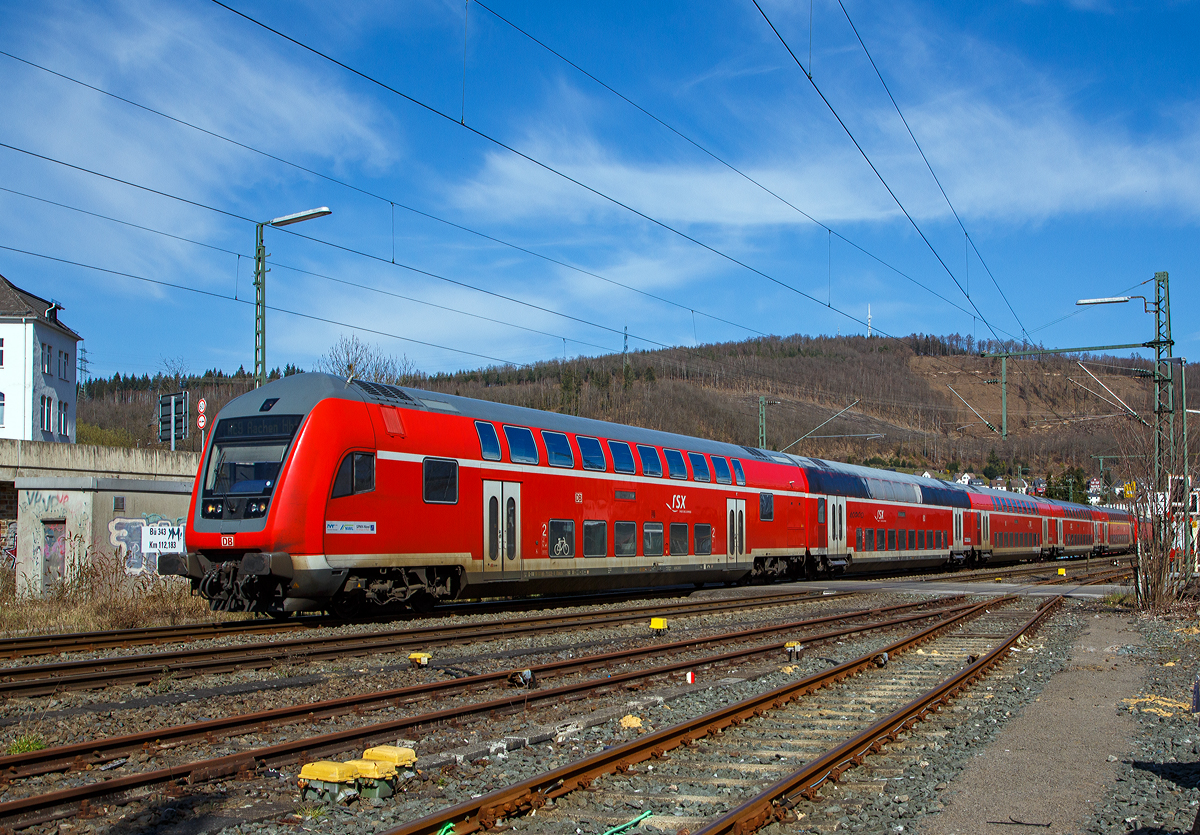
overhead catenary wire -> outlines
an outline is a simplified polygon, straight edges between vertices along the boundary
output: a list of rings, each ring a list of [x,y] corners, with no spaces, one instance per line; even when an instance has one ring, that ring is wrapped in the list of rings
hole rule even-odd
[[[256,223],[253,219],[187,198],[45,155],[0,142],[1,147],[80,172],[180,202],[198,208],[211,211],[247,223]],[[402,263],[396,262],[393,266],[443,281],[599,329],[619,333],[616,329],[493,291]],[[364,251],[301,234],[293,229],[282,227],[281,232],[300,238],[385,264],[392,264],[390,260]],[[637,340],[656,347],[689,351],[685,346],[674,346],[632,333]],[[797,385],[790,381],[781,380],[759,372],[742,370],[742,372],[776,384]],[[881,335],[901,342],[901,338],[876,329]],[[724,363],[707,358],[701,359],[727,369]]]
[[[392,261],[395,257],[394,210],[398,208],[427,219],[538,259],[573,271],[682,310],[694,310],[690,306],[616,280],[587,269],[430,213],[271,153],[125,97],[0,49],[0,54],[29,66],[193,130],[313,176],[388,204],[391,212],[392,232]],[[715,321],[761,336],[770,335],[755,328],[700,309],[695,309],[695,313]]]
[[[210,1],[253,24],[336,66],[413,104],[423,110],[465,130],[485,141],[505,150],[615,206],[623,209],[657,227],[692,243],[718,257],[757,275],[766,280],[828,309],[847,319],[865,327],[867,323],[852,313],[820,301],[817,297],[743,261],[612,196],[516,148],[472,125],[461,123],[449,114],[283,32],[219,0]],[[896,337],[879,331],[883,336]],[[999,337],[989,323],[994,336]],[[934,256],[940,258],[934,250]],[[957,278],[950,274],[957,283]]]
[[[421,109],[469,132],[476,136],[525,160],[536,166],[577,186],[594,195],[700,247],[779,286],[831,310],[865,327],[865,322],[856,316],[829,304],[823,303],[813,295],[778,279],[730,255],[591,186],[472,126],[454,120],[452,116],[396,88],[246,14],[218,0],[211,0],[214,4],[322,59],[327,61],[415,105]],[[879,335],[900,341],[900,338],[875,328]],[[988,328],[998,340],[997,332],[989,323]],[[957,283],[957,278],[946,268],[952,279]],[[930,247],[940,262],[940,256]],[[971,302],[972,308],[978,308]]]
[[[800,291],[796,291],[799,292],[800,292],[800,294],[805,296],[811,299],[812,297]],[[847,315],[847,317],[856,320],[854,321],[859,321],[855,318],[857,317],[849,316],[848,314],[844,314],[842,315]],[[753,270],[756,272],[758,272],[758,271],[751,267],[746,267]],[[704,314],[703,311],[696,311],[701,313],[701,315],[706,315],[708,314]],[[742,262],[737,262],[736,259],[729,259],[735,261],[735,263],[740,263]],[[813,300],[818,302],[816,303],[820,303],[819,300],[814,299]],[[663,343],[662,343],[658,343],[656,344],[663,345]],[[318,242],[322,243],[326,243],[324,242],[318,241]],[[701,244],[702,246],[706,246],[707,245]],[[795,288],[788,288],[791,289],[795,290]],[[556,313],[558,313],[555,311],[550,311]],[[652,218],[648,218],[648,219],[653,220]],[[299,236],[302,237],[308,237],[306,236]],[[309,239],[312,240],[317,240],[315,239]],[[896,337],[890,337],[893,338],[898,338]],[[477,133],[478,133],[478,131],[474,131]],[[517,301],[519,302],[517,303],[523,303],[521,302]],[[710,248],[711,249],[710,247],[706,247],[706,248]],[[727,256],[722,256],[725,257],[729,257]],[[842,311],[838,311],[839,313]],[[585,188],[587,187],[585,186],[584,186]],[[501,144],[503,143],[498,143]],[[670,227],[665,227],[668,228]],[[467,230],[470,231],[472,230]],[[747,265],[742,265],[745,266]],[[783,285],[786,286],[788,285]],[[828,306],[830,305],[825,305]],[[690,309],[692,308],[687,308]],[[883,334],[886,335],[888,334]],[[531,161],[533,161],[532,159]],[[536,162],[535,160],[534,162]],[[351,251],[353,251],[352,249]],[[362,254],[361,252],[360,254]],[[370,257],[369,255],[368,257]],[[763,275],[765,275],[764,273]],[[779,283],[778,281],[777,283]],[[888,336],[890,336],[889,334]],[[665,345],[664,347],[666,347]]]
[[[515,31],[560,60],[710,158],[813,223],[873,260],[963,313],[970,315],[969,311],[876,255],[794,204],[780,194],[742,170],[615,88],[529,32],[478,0],[474,0],[475,4]]]
[[[239,299],[217,292],[147,277],[19,248],[0,244],[0,249],[19,254],[135,280],[155,285],[184,291],[239,304],[252,305],[252,301]],[[532,364],[517,362],[463,349],[455,348],[376,329],[267,304],[267,309],[314,321],[325,323],[434,348],[516,367],[532,367]]]
[[[999,339],[996,330],[968,294],[959,280],[945,262],[912,216],[865,151],[836,110],[795,54],[786,40],[774,25],[757,0],[751,0],[761,15],[795,63],[805,76],[809,83],[846,134],[918,235],[946,273],[963,293],[971,307],[992,333],[994,338]]]
[[[981,254],[939,179],[891,91],[846,8],[843,0],[837,0],[847,21],[901,120],[933,179],[964,234],[966,240],[974,251],[1020,328],[1026,340],[1030,341],[1029,333]]]

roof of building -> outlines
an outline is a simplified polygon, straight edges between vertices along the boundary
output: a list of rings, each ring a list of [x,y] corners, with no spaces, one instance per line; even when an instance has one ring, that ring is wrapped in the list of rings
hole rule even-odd
[[[77,341],[83,340],[81,336],[59,320],[56,313],[64,308],[56,302],[44,299],[17,287],[0,274],[0,319],[18,318],[23,319],[33,319],[58,330]]]

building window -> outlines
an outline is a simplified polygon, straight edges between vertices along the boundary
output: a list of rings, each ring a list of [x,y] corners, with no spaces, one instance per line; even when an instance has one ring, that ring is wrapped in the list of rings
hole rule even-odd
[[[5,402],[3,393],[0,393],[0,426],[4,426],[4,410]]]
[[[58,433],[62,436],[69,436],[68,425],[68,416],[69,404],[64,401],[59,401],[58,425]]]
[[[50,433],[53,429],[52,417],[53,399],[43,394],[40,401],[40,430]]]
[[[4,339],[0,337],[0,367],[3,367],[4,363]]]
[[[51,347],[47,344],[42,344],[42,369],[43,373],[47,374],[51,373]]]

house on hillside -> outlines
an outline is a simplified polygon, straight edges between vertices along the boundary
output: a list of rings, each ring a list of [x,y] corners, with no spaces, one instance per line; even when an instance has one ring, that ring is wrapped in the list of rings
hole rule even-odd
[[[64,308],[59,302],[42,298],[17,287],[0,275],[0,438],[65,443],[74,443],[76,420],[76,374],[74,365],[81,336],[60,321],[58,315]]]

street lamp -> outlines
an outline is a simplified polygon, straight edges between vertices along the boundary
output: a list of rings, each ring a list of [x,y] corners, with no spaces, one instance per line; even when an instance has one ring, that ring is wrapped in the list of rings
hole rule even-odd
[[[328,207],[320,207],[276,218],[272,220],[256,224],[255,274],[254,283],[256,291],[255,314],[255,388],[265,385],[267,372],[266,365],[266,275],[267,271],[263,232],[265,226],[282,227],[312,219],[326,216],[332,213]]]

